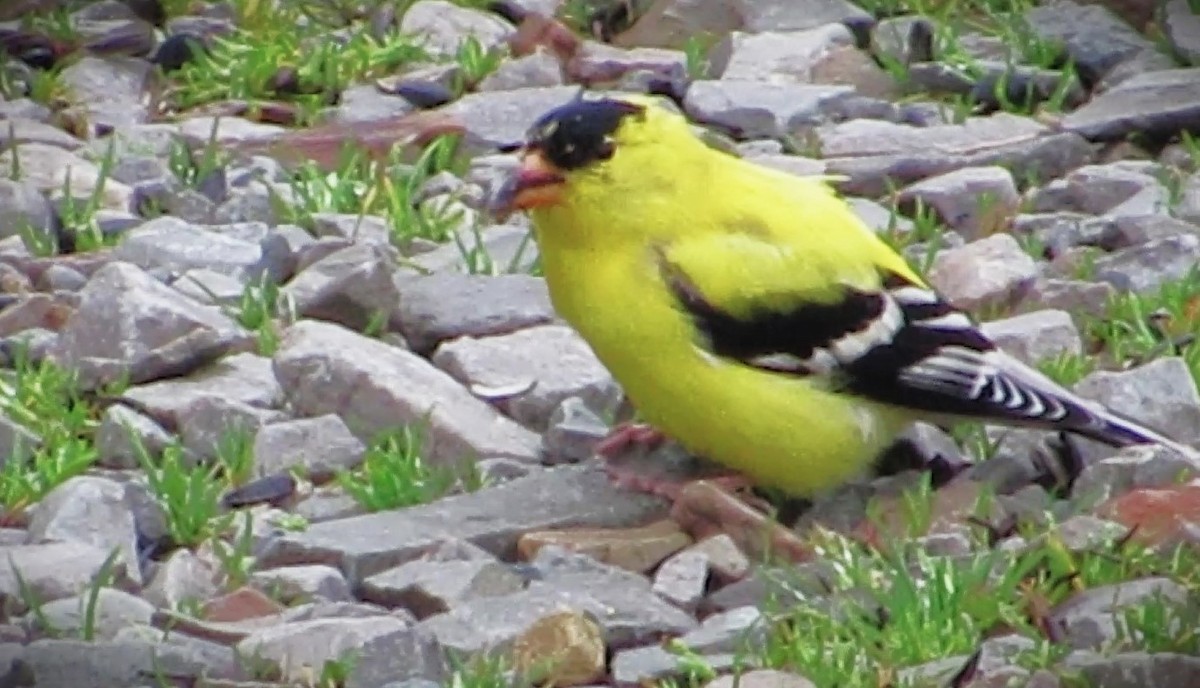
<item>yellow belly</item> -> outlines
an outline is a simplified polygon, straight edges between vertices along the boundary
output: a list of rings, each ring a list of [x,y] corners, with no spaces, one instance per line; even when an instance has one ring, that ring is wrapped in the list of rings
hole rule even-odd
[[[724,363],[706,363],[698,356],[691,361],[661,367],[617,365],[613,371],[644,418],[692,452],[751,476],[760,485],[774,487],[797,496],[814,496],[867,473],[874,462],[909,421],[900,414],[888,408],[855,401],[817,388],[812,382],[801,379],[782,379],[778,375]]]

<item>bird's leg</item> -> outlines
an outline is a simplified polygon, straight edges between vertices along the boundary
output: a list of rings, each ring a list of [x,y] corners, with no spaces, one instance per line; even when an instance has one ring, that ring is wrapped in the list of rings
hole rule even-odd
[[[609,434],[596,445],[595,452],[604,458],[611,458],[633,447],[641,447],[649,450],[653,450],[665,442],[666,438],[662,432],[647,424],[629,422],[616,425]]]

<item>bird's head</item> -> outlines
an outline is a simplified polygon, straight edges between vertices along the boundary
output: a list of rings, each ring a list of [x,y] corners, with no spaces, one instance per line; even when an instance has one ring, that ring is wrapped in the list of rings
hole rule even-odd
[[[501,215],[517,211],[531,211],[536,219],[539,213],[565,209],[585,203],[593,207],[629,202],[655,178],[655,169],[670,169],[665,156],[677,156],[693,146],[704,145],[693,136],[686,118],[659,105],[653,97],[632,95],[588,100],[579,99],[550,110],[536,121],[519,147],[520,164],[495,197],[492,210]]]

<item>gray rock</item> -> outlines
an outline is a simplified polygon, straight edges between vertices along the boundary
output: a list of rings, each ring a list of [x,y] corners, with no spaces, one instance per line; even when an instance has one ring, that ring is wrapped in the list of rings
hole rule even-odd
[[[742,19],[742,29],[752,33],[768,31],[792,31],[808,29],[834,23],[851,24],[872,22],[873,18],[864,10],[845,0],[734,0],[733,5]]]
[[[14,546],[5,548],[5,565],[0,567],[0,600],[16,613],[27,611],[26,601],[22,597],[14,570],[16,570],[37,599],[43,603],[80,594],[90,586],[110,552],[94,546],[76,542],[59,542],[44,544],[31,544]],[[128,581],[123,563],[118,562],[113,570],[118,582]]]
[[[820,124],[827,119],[827,110],[833,102],[853,95],[854,91],[851,86],[723,80],[719,81],[701,80],[693,83],[685,96],[684,107],[688,116],[697,122],[717,126],[729,132],[736,138],[781,138],[792,134],[799,128]]]
[[[417,268],[404,276],[421,272],[442,272],[455,271],[472,274],[495,275],[510,273],[529,273],[537,263],[539,257],[536,243],[528,226],[507,224],[480,228],[476,227],[459,233],[456,238],[434,249],[415,256],[411,261]]]
[[[330,110],[328,120],[336,122],[345,123],[368,122],[406,115],[417,109],[401,96],[383,92],[375,84],[357,84],[341,91],[339,101],[336,107]]]
[[[889,193],[888,179],[901,185],[965,167],[1004,166],[1020,180],[1031,174],[1041,179],[1056,178],[1089,161],[1093,154],[1086,140],[1071,133],[1055,133],[1031,119],[1001,112],[985,117],[972,117],[959,124],[946,124],[922,127],[876,120],[854,120],[816,128],[814,141],[832,174],[843,174],[852,178],[841,187],[848,193],[873,196]]]
[[[317,242],[314,237],[303,229],[293,225],[281,225],[274,228],[259,242],[261,253],[261,270],[277,283],[285,282],[294,276],[299,264],[301,254]]]
[[[594,456],[594,445],[609,434],[609,429],[605,422],[580,397],[569,397],[562,401],[550,416],[547,429],[543,436],[543,461],[551,464],[580,462]]]
[[[531,564],[532,569],[539,574],[529,585],[529,591],[555,590],[571,597],[584,590],[589,598],[599,603],[603,610],[595,619],[605,631],[607,641],[613,646],[627,646],[649,640],[660,634],[684,634],[696,628],[694,617],[659,598],[652,590],[652,584],[644,576],[607,564],[601,563],[586,555],[578,554],[553,545],[541,547]]]
[[[422,560],[409,562],[366,578],[361,585],[361,595],[364,600],[389,607],[404,607],[418,618],[425,618],[453,610],[480,598],[503,596],[518,592],[523,588],[523,580],[506,565],[492,559],[472,559],[463,561],[438,561]]]
[[[1197,470],[1193,464],[1167,448],[1150,445],[1123,448],[1116,454],[1085,466],[1072,488],[1073,499],[1086,504],[1097,504],[1136,488],[1154,488],[1176,484],[1184,477],[1195,474]]]
[[[1038,266],[1010,234],[998,234],[966,244],[961,247],[944,250],[935,257],[929,277],[935,288],[959,308],[976,309],[986,305],[1013,304],[1032,284],[1038,274]]]
[[[774,169],[804,177],[821,175],[825,173],[825,166],[822,161],[795,155],[772,154],[755,156],[749,159],[753,162]],[[846,200],[857,207],[862,202],[871,203],[865,199],[855,198]]]
[[[292,420],[266,425],[259,429],[254,440],[255,474],[262,476],[283,473],[297,467],[312,480],[323,483],[341,470],[352,470],[362,462],[366,448],[337,415],[325,414],[317,417]]]
[[[1022,314],[1003,319],[982,323],[981,328],[983,333],[992,339],[999,347],[1023,362],[1033,365],[1062,354],[1081,354],[1083,346],[1079,331],[1070,314],[1066,311],[1046,309]]]
[[[205,601],[216,595],[217,589],[215,582],[217,574],[212,565],[187,549],[177,549],[159,564],[152,578],[142,593],[143,598],[155,606],[168,609],[177,609],[183,603]]]
[[[320,598],[332,601],[352,601],[353,597],[348,583],[340,571],[333,567],[325,565],[300,565],[281,567],[257,571],[251,574],[250,583],[261,590],[273,595],[286,604],[291,604],[313,598]]]
[[[1108,656],[1077,652],[1067,656],[1063,663],[1065,669],[1076,672],[1091,685],[1107,688],[1143,688],[1147,686],[1180,686],[1193,685],[1200,681],[1200,658],[1169,652],[1156,653],[1138,652],[1126,652]]]
[[[1187,0],[1169,0],[1162,5],[1161,26],[1175,53],[1193,66],[1200,66],[1200,17]]]
[[[82,291],[80,308],[67,322],[52,354],[59,363],[80,369],[81,385],[90,388],[128,376],[129,381],[136,384],[192,372],[225,354],[252,345],[250,334],[217,308],[195,303],[129,263],[113,262],[97,271]]]
[[[1062,43],[1086,82],[1094,83],[1123,61],[1142,51],[1155,49],[1154,44],[1116,16],[1112,11],[1101,5],[1083,5],[1067,0],[1057,0],[1050,4],[1032,8],[1025,13],[1025,19],[1030,30],[1041,39]]]
[[[690,549],[672,555],[660,564],[654,575],[652,591],[670,603],[686,611],[694,613],[705,593],[710,573],[708,557],[701,551]]]
[[[1164,283],[1180,280],[1188,275],[1200,258],[1200,234],[1184,234],[1155,239],[1138,246],[1133,246],[1096,258],[1093,264],[1096,279],[1111,284],[1119,291],[1143,293],[1155,291]]]
[[[178,429],[183,416],[191,406],[205,399],[217,398],[227,402],[239,402],[261,409],[279,408],[284,402],[283,388],[276,379],[271,359],[251,353],[239,353],[221,359],[185,378],[167,380],[131,387],[123,395],[151,413],[154,420],[170,429]]]
[[[127,125],[144,123],[149,114],[144,94],[153,68],[146,60],[140,58],[111,56],[101,57],[86,55],[63,70],[60,76],[71,103],[82,107],[86,111],[89,122],[111,126]]]
[[[743,652],[755,647],[760,647],[766,642],[769,629],[769,621],[757,607],[746,606],[717,613],[707,617],[699,627],[679,637],[679,642],[694,651],[701,654],[730,653]]]
[[[969,241],[989,235],[1005,228],[1018,211],[1021,200],[1011,173],[1001,166],[964,168],[925,179],[902,190],[898,201],[913,207],[919,201],[936,211],[939,217],[952,229],[958,232]]]
[[[679,655],[669,652],[661,646],[648,646],[617,651],[612,660],[611,673],[613,684],[623,688],[630,688],[654,683],[682,674]]]
[[[19,170],[21,180],[40,191],[54,197],[61,196],[68,184],[73,197],[84,199],[96,194],[101,208],[125,211],[132,210],[133,188],[114,180],[102,178],[100,166],[59,147],[41,143],[31,142],[9,149],[0,154],[0,179],[12,179],[13,170]]]
[[[35,238],[48,238],[51,234],[51,209],[45,198],[37,187],[27,182],[0,178],[0,238],[19,236],[28,231]]]
[[[194,225],[170,216],[162,216],[126,233],[122,241],[113,251],[114,259],[132,263],[144,269],[163,268],[181,272],[196,268],[207,269],[241,279],[255,276],[253,272],[262,259],[262,250],[257,241],[248,241]]]
[[[1149,170],[1143,172],[1118,164],[1085,166],[1071,172],[1064,180],[1066,195],[1072,204],[1074,210],[1093,215],[1109,214],[1114,216],[1162,214],[1170,204],[1168,191]]]
[[[1065,116],[1060,124],[1064,130],[1077,133],[1091,140],[1110,141],[1121,140],[1134,133],[1149,137],[1167,136],[1184,129],[1200,117],[1200,67],[1147,72],[1133,76],[1094,98],[1087,104]]]
[[[171,286],[195,301],[202,304],[228,307],[237,306],[245,294],[247,283],[243,280],[204,267],[189,270],[171,283]]]
[[[374,215],[339,213],[314,213],[311,217],[312,234],[318,237],[335,237],[355,242],[374,243],[387,246],[391,241],[391,224],[386,218]]]
[[[615,84],[615,90],[642,90],[634,85],[640,80],[658,79],[670,83],[683,83],[687,78],[687,57],[683,51],[646,47],[624,49],[593,41],[585,41],[565,65],[565,73],[575,82],[596,88]]]
[[[409,688],[418,688],[429,683],[435,686],[443,685],[449,669],[442,649],[431,634],[420,628],[408,628],[369,639],[356,649],[356,660],[346,683],[346,688],[374,688],[387,682],[387,686],[393,686],[398,681]]]
[[[269,424],[279,422],[287,418],[285,413],[271,409],[265,409],[240,401],[209,396],[199,398],[179,411],[177,415],[178,432],[184,448],[195,461],[209,461],[227,452],[241,452],[241,442],[251,442],[261,428]]]
[[[383,512],[313,524],[303,533],[287,533],[264,563],[323,563],[336,561],[354,586],[376,573],[420,557],[430,547],[449,537],[465,539],[503,557],[513,553],[518,536],[533,530],[574,526],[615,527],[640,524],[666,513],[663,500],[614,488],[602,470],[573,466],[546,470],[500,485],[395,512]]]
[[[286,330],[274,361],[275,370],[289,400],[298,413],[309,416],[337,413],[359,438],[369,442],[379,432],[400,425],[429,422],[426,450],[428,459],[453,462],[468,457],[503,456],[534,461],[540,450],[540,439],[473,396],[450,377],[419,356],[326,322],[300,321]]]
[[[282,126],[251,121],[241,117],[221,116],[198,116],[184,119],[178,126],[178,133],[189,146],[202,147],[212,140],[222,144],[253,141],[274,138],[288,131]]]
[[[508,334],[483,338],[463,337],[441,344],[432,357],[433,363],[470,388],[476,395],[494,402],[516,421],[538,430],[544,430],[553,412],[564,399],[574,396],[584,399],[588,406],[601,413],[612,411],[621,400],[620,388],[583,339],[570,327],[552,324],[538,326]]]
[[[568,102],[579,94],[579,86],[558,86],[541,88],[530,88],[508,91],[468,94],[443,109],[446,113],[459,119],[466,129],[465,141],[483,151],[494,152],[496,146],[521,141],[534,121],[542,114],[552,108]]]
[[[120,550],[120,558],[130,579],[140,584],[142,579],[138,562],[134,516],[125,496],[125,486],[112,480],[90,476],[75,476],[58,486],[39,502],[31,517],[29,525],[29,542],[33,544],[52,542],[83,543],[109,552],[115,549]]]
[[[1116,289],[1111,284],[1074,280],[1052,279],[1037,279],[1029,292],[1027,303],[1066,311],[1076,316],[1101,316],[1106,310],[1109,302],[1116,293]]]
[[[827,24],[806,31],[751,33],[734,32],[726,36],[708,52],[709,74],[710,78],[734,81],[758,81],[772,83],[812,83],[813,69],[833,48],[854,45],[854,37],[843,24]]]
[[[231,190],[228,197],[213,210],[212,221],[217,224],[248,222],[261,222],[271,226],[280,224],[284,218],[279,207],[298,204],[294,188],[288,185],[252,181],[243,187]]]
[[[1174,214],[1181,219],[1194,225],[1200,224],[1200,172],[1193,172],[1184,182],[1180,190],[1180,197],[1174,209]]]
[[[51,124],[22,116],[12,116],[4,118],[4,123],[0,130],[0,145],[7,147],[11,145],[18,145],[26,143],[37,143],[51,145],[70,151],[78,150],[84,145],[82,141]]]
[[[405,622],[390,616],[375,616],[364,618],[327,618],[276,625],[253,631],[236,645],[236,651],[243,656],[256,658],[256,663],[260,662],[280,672],[285,681],[303,681],[307,675],[306,670],[320,672],[326,662],[343,660],[356,648],[373,639],[407,629]]]
[[[86,285],[87,277],[80,272],[67,266],[54,264],[50,266],[42,273],[37,282],[36,286],[39,290],[51,292],[58,291],[66,291],[75,292],[80,290]]]
[[[124,591],[106,587],[99,590],[94,609],[90,612],[91,622],[87,621],[90,592],[74,597],[57,600],[44,604],[39,615],[31,614],[26,619],[27,624],[43,632],[60,633],[70,636],[76,636],[83,632],[90,632],[97,640],[112,640],[124,629],[137,624],[149,624],[155,607],[145,600]],[[41,628],[42,617],[49,624],[49,628]]]
[[[485,50],[500,46],[507,37],[513,32],[514,28],[496,15],[460,6],[445,0],[419,0],[405,11],[399,27],[400,32],[415,35],[423,40],[422,45],[431,52],[446,55],[454,55],[461,41],[472,35]]]
[[[564,84],[562,69],[558,60],[550,52],[538,51],[532,54],[505,61],[491,74],[484,78],[478,85],[477,89],[482,92],[513,90],[523,88],[556,87]]]
[[[25,647],[20,657],[30,668],[38,686],[71,686],[75,688],[111,688],[115,686],[131,686],[154,685],[158,677],[169,676],[174,680],[193,681],[207,675],[211,668],[203,657],[190,648],[140,641],[126,641],[92,642],[73,640],[38,640]]]
[[[173,629],[160,629],[151,625],[135,624],[121,629],[113,640],[117,642],[134,643],[154,643],[168,652],[197,661],[205,667],[204,673],[207,680],[213,681],[232,680],[244,675],[245,669],[239,662],[232,647],[205,639],[173,631]]]
[[[282,289],[282,294],[291,299],[299,315],[334,322],[353,329],[362,330],[379,317],[390,313],[396,308],[399,296],[392,278],[393,261],[387,250],[376,244],[354,244],[317,261],[300,272]]]
[[[0,414],[0,467],[4,467],[11,461],[22,463],[26,462],[35,450],[41,446],[42,442],[39,436],[22,425],[4,415]]]
[[[439,342],[465,336],[479,337],[506,334],[520,329],[553,321],[555,316],[544,279],[525,275],[484,276],[443,273],[407,279],[400,284],[400,304],[394,319],[398,321],[401,331],[413,349],[422,353],[431,352]]]
[[[1130,370],[1121,372],[1100,371],[1090,374],[1075,385],[1074,391],[1084,397],[1094,399],[1131,418],[1157,429],[1178,441],[1188,444],[1200,442],[1200,395],[1184,361],[1177,357],[1164,357]]]
[[[1167,578],[1150,577],[1111,585],[1095,587],[1079,592],[1052,610],[1049,619],[1051,623],[1059,624],[1065,632],[1064,642],[1074,648],[1098,650],[1118,637],[1117,621],[1121,611],[1155,599],[1160,599],[1167,604],[1185,605],[1189,598],[1189,593],[1184,587]]]

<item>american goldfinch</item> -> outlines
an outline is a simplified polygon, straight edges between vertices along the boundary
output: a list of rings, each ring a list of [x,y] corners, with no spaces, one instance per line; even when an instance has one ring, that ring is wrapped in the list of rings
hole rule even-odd
[[[1192,457],[1192,450],[1072,392],[999,350],[968,316],[951,306],[860,220],[824,179],[807,179],[766,168],[713,149],[694,136],[685,118],[640,95],[576,100],[540,116],[519,148],[520,165],[495,197],[497,212],[529,212],[553,306],[585,339],[650,426],[693,452],[760,484],[801,497],[812,497],[866,473],[912,421],[951,423],[964,420],[1065,431],[1115,446],[1158,442]],[[653,435],[637,428],[622,438],[646,439]]]

